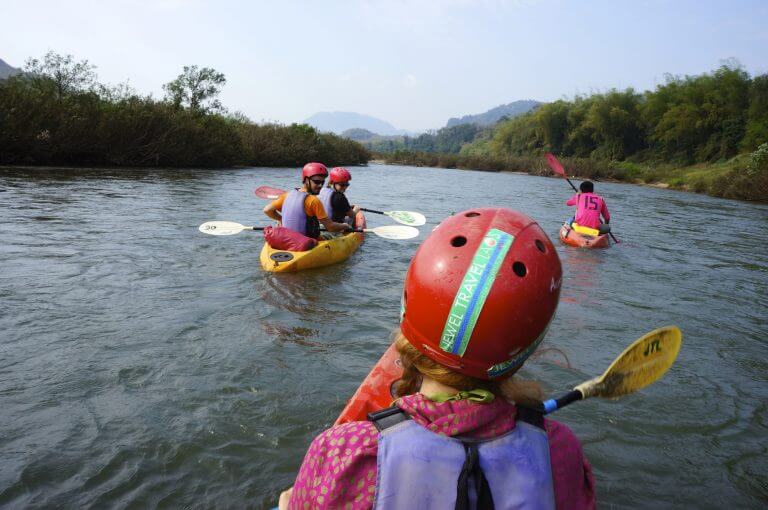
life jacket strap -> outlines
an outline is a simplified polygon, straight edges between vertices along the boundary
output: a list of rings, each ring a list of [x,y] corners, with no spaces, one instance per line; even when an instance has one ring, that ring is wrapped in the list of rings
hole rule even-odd
[[[466,457],[457,484],[457,494],[455,510],[470,510],[470,484],[474,483],[475,490],[477,497],[476,510],[493,510],[494,506],[492,494],[486,478],[480,466],[477,443],[463,443],[465,450]]]
[[[545,431],[544,420],[544,415],[543,410],[532,407],[525,406],[520,404],[516,404],[517,410],[517,415],[516,419],[539,428]]]
[[[376,427],[379,432],[405,421],[411,419],[410,416],[395,405],[392,406],[379,411],[368,413],[367,417]]]

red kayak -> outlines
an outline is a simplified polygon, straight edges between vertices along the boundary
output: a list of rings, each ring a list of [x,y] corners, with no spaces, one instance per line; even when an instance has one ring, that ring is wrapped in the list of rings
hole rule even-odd
[[[578,232],[566,223],[562,227],[559,232],[559,238],[564,244],[575,247],[586,248],[605,248],[609,246],[609,239],[608,234],[605,234],[594,236]]]
[[[393,394],[393,385],[400,379],[402,372],[398,353],[393,342],[385,352],[370,372],[349,401],[333,425],[337,425],[353,421],[365,421],[369,413],[389,407],[395,398]]]

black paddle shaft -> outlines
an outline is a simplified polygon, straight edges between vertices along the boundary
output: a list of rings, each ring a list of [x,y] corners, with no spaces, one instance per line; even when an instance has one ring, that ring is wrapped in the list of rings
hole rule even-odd
[[[384,212],[370,209],[365,208],[361,208],[360,210],[377,214],[384,214]]]
[[[335,232],[338,233],[343,234],[352,232],[361,233],[365,232],[365,230],[360,228],[352,228],[352,229],[341,231]],[[323,232],[328,232],[328,230],[324,228],[321,228],[320,231]]]
[[[545,414],[550,413],[567,405],[576,401],[583,399],[583,394],[577,390],[573,390],[556,399],[550,399],[541,403]]]

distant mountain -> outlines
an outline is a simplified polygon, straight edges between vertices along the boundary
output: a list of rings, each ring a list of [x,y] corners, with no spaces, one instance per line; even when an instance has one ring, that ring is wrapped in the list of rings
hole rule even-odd
[[[13,67],[7,64],[4,60],[0,59],[0,79],[4,79],[21,72],[21,70]]]
[[[451,127],[463,124],[475,124],[481,126],[493,125],[503,118],[511,118],[529,112],[543,103],[533,100],[520,100],[505,105],[501,105],[491,109],[483,113],[474,115],[467,115],[460,118],[450,118],[445,127]]]
[[[397,135],[406,134],[406,130],[401,130],[396,128],[387,122],[377,118],[370,116],[352,112],[321,112],[313,115],[304,121],[306,123],[315,127],[320,131],[329,132],[340,134],[348,130],[356,128],[363,129],[376,134],[385,135]]]

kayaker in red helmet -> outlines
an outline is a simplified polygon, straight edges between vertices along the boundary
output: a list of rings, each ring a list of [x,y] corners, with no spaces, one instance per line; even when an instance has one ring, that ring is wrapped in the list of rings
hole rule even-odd
[[[565,204],[569,206],[577,206],[576,214],[570,223],[575,223],[581,226],[591,228],[599,231],[599,234],[607,234],[611,230],[609,225],[610,221],[610,214],[604,199],[598,195],[594,193],[594,184],[590,181],[583,181],[579,187],[581,192],[572,196]],[[601,215],[605,219],[605,223],[601,222]]]
[[[318,238],[320,234],[320,223],[330,232],[341,232],[351,229],[349,225],[331,220],[317,196],[322,188],[328,173],[326,166],[321,163],[312,162],[306,164],[302,170],[302,187],[285,193],[267,205],[262,211],[270,218],[281,223],[285,227],[312,238]]]
[[[305,457],[293,488],[281,494],[280,509],[381,508],[389,509],[518,508],[590,509],[595,507],[594,479],[578,440],[566,426],[543,417],[538,405],[543,393],[537,384],[512,377],[543,340],[558,302],[563,273],[557,253],[547,236],[531,218],[509,209],[485,208],[461,212],[443,221],[414,254],[405,280],[400,328],[394,339],[404,371],[396,389],[398,398],[392,408],[372,414],[371,421],[345,423],[327,430],[314,439]]]
[[[351,179],[351,174],[346,168],[340,167],[336,167],[330,170],[328,186],[323,188],[319,193],[319,197],[327,213],[334,222],[345,222],[353,225],[355,216],[360,209],[359,207],[350,205],[345,193],[350,184]]]

